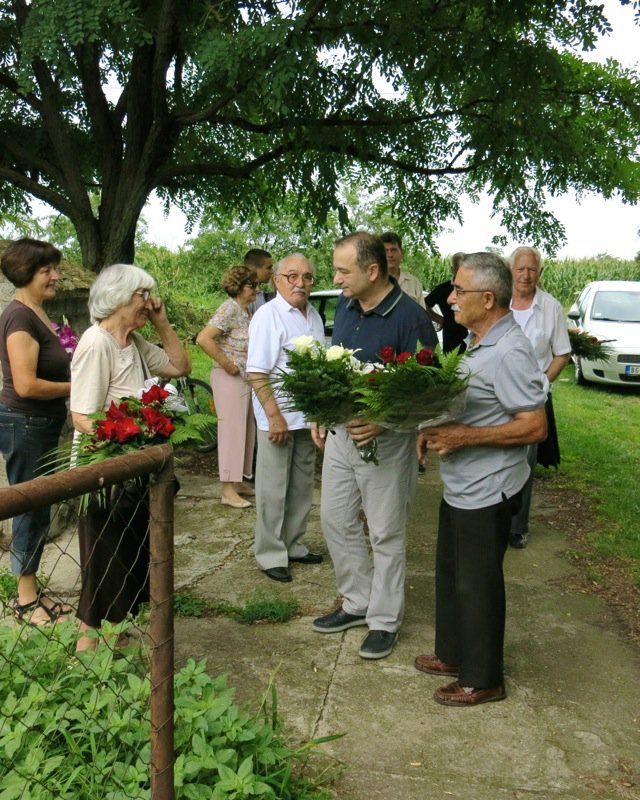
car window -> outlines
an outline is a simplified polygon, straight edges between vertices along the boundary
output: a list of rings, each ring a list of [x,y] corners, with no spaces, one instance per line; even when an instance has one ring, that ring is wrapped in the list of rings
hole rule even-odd
[[[592,293],[592,288],[586,288],[581,294],[578,300],[578,305],[579,311],[581,318],[585,319],[587,314],[588,300]]]
[[[635,292],[609,291],[599,291],[595,295],[591,311],[591,318],[595,320],[609,320],[621,322],[640,322],[640,293]]]
[[[330,342],[333,331],[336,310],[337,304],[340,294],[335,295],[327,295],[315,296],[311,295],[310,300],[311,304],[317,309],[323,321],[325,336],[328,342]]]

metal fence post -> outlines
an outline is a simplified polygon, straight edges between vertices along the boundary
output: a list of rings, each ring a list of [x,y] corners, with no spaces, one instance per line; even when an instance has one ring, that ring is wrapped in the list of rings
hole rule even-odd
[[[175,800],[174,778],[174,663],[173,584],[174,552],[173,530],[175,485],[172,456],[159,473],[150,476],[150,577],[149,581],[151,604],[150,618],[151,664],[151,800]]]

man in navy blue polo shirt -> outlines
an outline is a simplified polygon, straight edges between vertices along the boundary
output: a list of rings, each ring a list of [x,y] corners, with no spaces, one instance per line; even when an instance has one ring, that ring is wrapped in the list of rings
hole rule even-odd
[[[366,420],[354,420],[327,434],[311,430],[315,442],[325,450],[322,476],[321,523],[335,569],[338,589],[343,598],[342,607],[314,620],[313,627],[319,633],[332,633],[358,626],[368,626],[369,631],[360,648],[359,656],[369,659],[383,658],[393,651],[404,612],[405,555],[405,526],[410,500],[414,492],[418,464],[415,453],[416,434],[388,430]],[[379,349],[390,345],[396,352],[415,351],[418,344],[435,348],[437,340],[432,324],[422,308],[406,295],[388,274],[384,244],[378,237],[359,230],[338,242],[334,252],[334,283],[344,291],[337,306],[332,342],[357,351],[355,356],[363,361],[380,362]],[[358,450],[375,439],[379,465],[364,462]],[[366,515],[373,558],[372,564],[359,513],[361,506]]]

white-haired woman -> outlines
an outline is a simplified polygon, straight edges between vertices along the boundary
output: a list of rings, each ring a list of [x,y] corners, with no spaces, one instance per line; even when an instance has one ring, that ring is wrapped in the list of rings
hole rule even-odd
[[[92,325],[82,336],[73,356],[70,406],[74,427],[79,432],[90,433],[92,429],[91,413],[108,408],[111,402],[136,395],[149,376],[176,377],[188,374],[190,366],[189,358],[167,318],[162,299],[150,296],[156,282],[147,272],[133,265],[117,264],[105,269],[99,274],[90,291],[89,310]],[[121,488],[118,496],[106,509],[93,502],[79,523],[79,535],[82,584],[77,614],[83,634],[79,639],[76,649],[85,650],[97,646],[97,637],[89,632],[98,629],[104,620],[116,623],[137,612],[139,605],[147,599],[148,547],[148,508],[140,493]],[[161,340],[161,347],[149,343],[136,331],[150,321]]]

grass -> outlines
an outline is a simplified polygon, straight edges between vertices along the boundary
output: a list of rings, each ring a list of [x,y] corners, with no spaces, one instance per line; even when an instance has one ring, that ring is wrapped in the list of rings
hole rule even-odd
[[[177,592],[174,599],[174,607],[176,615],[186,617],[201,617],[211,612],[229,616],[243,624],[252,624],[258,622],[285,623],[299,612],[299,602],[293,598],[285,598],[274,595],[269,595],[259,592],[250,597],[239,606],[226,601],[209,601],[190,592]]]
[[[640,388],[608,387],[601,385],[577,386],[573,380],[573,366],[569,365],[554,385],[554,406],[562,455],[561,473],[572,489],[582,494],[592,501],[596,515],[594,530],[590,537],[594,550],[603,557],[618,556],[628,561],[631,575],[640,586],[640,496],[637,485],[640,468]]]

